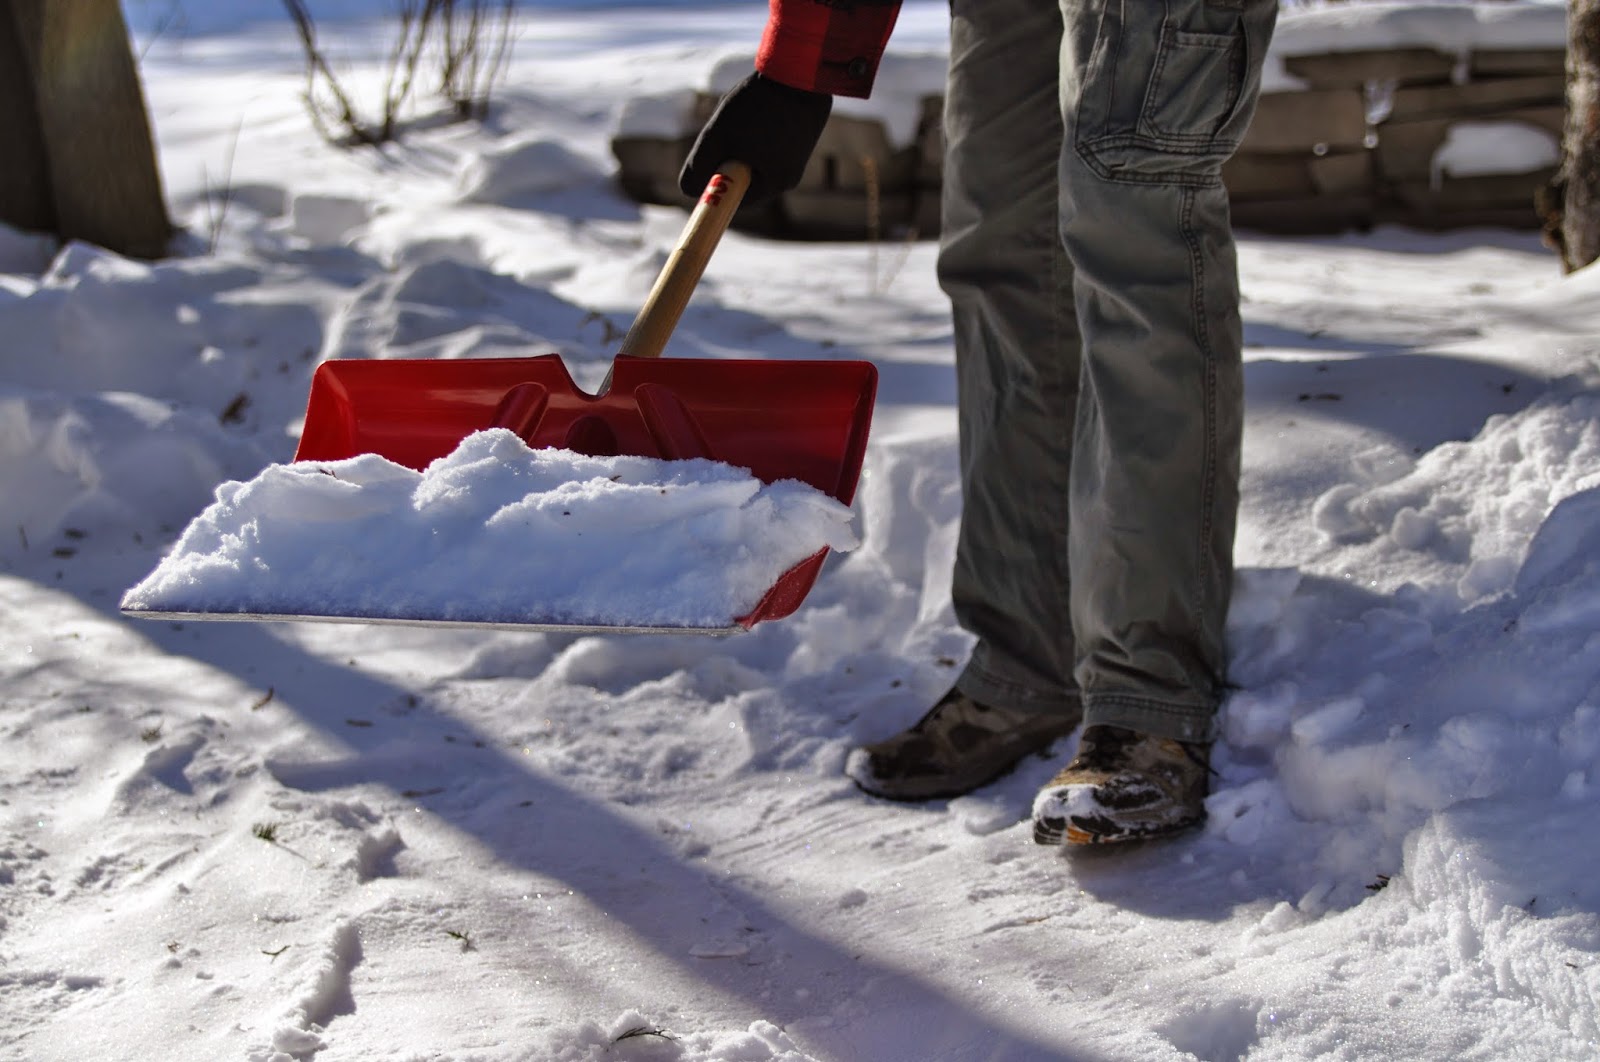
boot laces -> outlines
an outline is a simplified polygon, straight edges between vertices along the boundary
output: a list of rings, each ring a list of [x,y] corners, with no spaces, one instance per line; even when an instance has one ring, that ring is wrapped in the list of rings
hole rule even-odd
[[[1114,771],[1125,765],[1128,759],[1127,751],[1143,738],[1138,732],[1115,726],[1103,725],[1085,729],[1076,758],[1081,767],[1095,770]]]
[[[1148,737],[1140,732],[1117,726],[1103,724],[1085,729],[1076,758],[1077,764],[1083,768],[1114,772],[1126,766],[1130,760],[1129,751]],[[1173,741],[1193,765],[1201,768],[1209,775],[1216,776],[1218,772],[1209,764],[1209,757],[1202,753],[1203,746],[1180,741]]]

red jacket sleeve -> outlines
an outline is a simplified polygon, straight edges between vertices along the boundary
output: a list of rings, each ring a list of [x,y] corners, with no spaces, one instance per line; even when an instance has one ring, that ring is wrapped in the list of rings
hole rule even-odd
[[[763,75],[796,88],[844,96],[867,98],[899,10],[901,0],[769,0],[770,14],[755,65]]]

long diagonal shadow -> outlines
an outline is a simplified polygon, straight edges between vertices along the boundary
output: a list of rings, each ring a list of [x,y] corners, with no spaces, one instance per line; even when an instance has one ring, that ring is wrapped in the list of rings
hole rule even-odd
[[[427,812],[490,852],[504,866],[563,883],[609,914],[633,938],[629,945],[650,948],[689,980],[746,1003],[751,1013],[782,1025],[833,1014],[844,1002],[860,1002],[868,1012],[841,1028],[821,1029],[811,1020],[806,1033],[830,1057],[915,1062],[1057,1062],[1104,1057],[1081,1049],[1068,1051],[1025,1032],[1003,1027],[943,985],[851,951],[803,926],[759,894],[690,865],[658,836],[602,802],[563,785],[505,748],[503,740],[421,698],[402,685],[335,662],[278,636],[270,626],[241,623],[173,626],[124,619],[98,592],[104,584],[73,586],[70,580],[57,587],[75,594],[90,608],[110,616],[168,655],[184,657],[257,686],[263,661],[274,661],[274,702],[348,748],[348,755],[327,763],[269,764],[280,783],[312,793],[376,783],[409,800],[408,792],[438,788],[440,799],[427,801]],[[764,935],[777,957],[771,976],[752,976],[749,965],[697,961],[705,911],[729,907]],[[913,394],[919,402],[949,402],[954,375],[944,366],[913,363],[886,367],[898,380],[892,394]],[[375,708],[398,705],[415,734],[456,736],[443,754],[433,742],[396,740],[393,727],[350,727],[349,718]],[[763,991],[780,977],[814,976],[798,991]],[[112,573],[127,587],[144,572],[130,570]],[[796,354],[815,355],[814,344],[796,344]],[[928,956],[930,969],[948,957]]]
[[[182,655],[250,681],[251,664],[290,657],[295,665],[274,673],[275,701],[351,748],[351,756],[328,764],[277,765],[273,772],[284,784],[311,791],[370,783],[382,784],[399,794],[433,781],[446,784],[469,769],[474,793],[496,793],[493,802],[439,802],[427,810],[488,848],[503,864],[563,882],[614,917],[640,942],[683,968],[686,974],[748,1003],[753,1012],[780,1025],[825,1013],[869,984],[874,997],[894,1003],[829,1034],[840,1041],[825,1046],[839,1057],[855,1057],[862,1044],[895,1044],[900,1058],[911,1060],[1058,1060],[1095,1058],[1079,1050],[1070,1055],[1015,1030],[1000,1027],[938,985],[850,952],[794,923],[755,893],[727,881],[712,882],[648,832],[594,799],[561,786],[503,749],[495,738],[426,704],[401,686],[326,660],[277,638],[267,627],[243,623],[208,624],[203,634],[162,624],[136,624],[140,633],[167,653]],[[783,958],[782,967],[817,974],[803,1000],[792,991],[761,994],[762,982],[740,964],[691,963],[705,910],[730,905],[764,933]],[[346,726],[355,707],[414,702],[408,714],[412,726],[462,735],[445,758],[414,744],[408,749],[380,731]]]

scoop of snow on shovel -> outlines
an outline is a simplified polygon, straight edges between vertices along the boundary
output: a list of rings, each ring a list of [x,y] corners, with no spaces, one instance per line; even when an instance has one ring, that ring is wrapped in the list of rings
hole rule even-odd
[[[433,621],[725,629],[753,608],[785,571],[824,548],[847,550],[858,545],[848,506],[807,485],[791,480],[764,485],[745,470],[710,460],[671,461],[633,456],[592,457],[555,449],[531,450],[511,431],[491,429],[467,436],[455,451],[418,473],[378,456],[271,466],[247,483],[225,483],[152,574],[125,594],[122,608],[154,612],[245,613]]]

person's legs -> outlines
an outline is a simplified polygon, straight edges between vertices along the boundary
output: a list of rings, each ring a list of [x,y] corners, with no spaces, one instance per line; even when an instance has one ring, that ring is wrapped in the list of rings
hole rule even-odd
[[[1071,483],[1073,615],[1087,719],[1187,741],[1209,741],[1224,674],[1223,628],[1231,587],[1242,425],[1242,332],[1234,242],[1220,166],[1241,140],[1253,111],[1277,0],[1181,0],[1129,5],[1103,0],[1061,0],[1067,26],[1062,55],[1062,104],[1069,139],[1062,154],[1062,238],[1075,267],[1075,299],[1084,339],[1083,382]]]
[[[1060,16],[1053,0],[955,0],[952,5],[951,64],[946,102],[946,156],[939,279],[951,301],[958,377],[963,510],[953,577],[953,601],[958,620],[978,641],[957,686],[978,701],[1017,710],[1076,715],[1077,705],[1068,572],[1068,484],[1079,369],[1079,338],[1072,308],[1072,275],[1059,239],[1057,163],[1062,146],[1062,126],[1057,99]]]
[[[1242,343],[1235,250],[1220,166],[1238,145],[1253,112],[1278,0],[1177,0],[1128,6],[1112,0],[1062,0],[1061,100],[1066,132],[1061,162],[1063,242],[1075,268],[1075,302],[1084,340],[1082,386],[1071,480],[1070,568],[1074,587],[1073,618],[1086,727],[1084,762],[1069,765],[1035,803],[1036,834],[1044,841],[1060,839],[1074,785],[1101,787],[1101,811],[1116,810],[1131,822],[1144,801],[1166,802],[1153,821],[1133,823],[1132,836],[1166,832],[1198,820],[1205,788],[1205,748],[1212,739],[1225,671],[1224,625],[1231,586],[1243,414]],[[1111,810],[1110,796],[1132,801]],[[1144,748],[1126,735],[1151,739]]]
[[[1062,22],[1055,0],[952,0],[950,68],[945,102],[945,158],[939,281],[951,299],[958,375],[963,509],[953,580],[953,601],[958,621],[978,639],[971,659],[951,692],[912,730],[857,751],[847,769],[864,790],[906,800],[955,795],[988,782],[1076,727],[1081,714],[1074,680],[1068,574],[1068,481],[1079,368],[1079,340],[1071,302],[1071,273],[1059,237],[1057,166],[1062,140],[1057,67]]]

